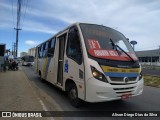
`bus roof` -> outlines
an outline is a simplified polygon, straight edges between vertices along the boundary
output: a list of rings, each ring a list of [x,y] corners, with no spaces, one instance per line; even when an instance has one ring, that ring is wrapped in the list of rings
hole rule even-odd
[[[97,25],[99,24],[87,23],[77,22],[75,23],[74,23],[70,25],[64,29],[60,31],[51,37],[40,44],[35,47],[37,47],[41,45],[47,41],[51,40],[53,38],[58,35],[62,33],[71,27],[75,25],[84,24]],[[98,25],[101,26],[105,26],[103,25]],[[111,29],[112,29],[112,28],[111,27]]]

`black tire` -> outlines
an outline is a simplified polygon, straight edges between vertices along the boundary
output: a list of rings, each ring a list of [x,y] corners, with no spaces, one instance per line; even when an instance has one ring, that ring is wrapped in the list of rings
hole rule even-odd
[[[82,102],[78,97],[78,93],[76,85],[74,83],[70,83],[72,84],[69,84],[68,91],[68,96],[71,103],[74,107],[79,107],[80,106]]]

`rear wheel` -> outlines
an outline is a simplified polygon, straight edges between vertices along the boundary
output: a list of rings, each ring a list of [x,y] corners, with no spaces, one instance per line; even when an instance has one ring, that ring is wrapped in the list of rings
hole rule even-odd
[[[74,83],[70,83],[72,84],[69,84],[68,92],[68,96],[71,103],[74,107],[79,107],[80,106],[82,101],[78,98],[78,93],[76,85]]]

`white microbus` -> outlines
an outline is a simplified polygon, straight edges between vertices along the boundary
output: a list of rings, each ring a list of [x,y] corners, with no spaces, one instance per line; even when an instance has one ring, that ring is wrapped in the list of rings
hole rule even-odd
[[[109,101],[128,98],[131,97],[136,96],[141,94],[143,90],[143,78],[141,72],[141,67],[137,58],[130,44],[126,38],[123,34],[111,28],[100,25],[92,24],[80,23],[76,23],[61,31],[48,40],[44,42],[36,47],[35,68],[36,72],[40,75],[41,80],[46,80],[58,87],[67,92],[72,105],[79,106],[81,100],[89,102],[98,102]]]
[[[34,57],[29,55],[26,55],[21,58],[22,60],[22,66],[27,66],[28,65],[29,66],[33,66],[34,62]]]

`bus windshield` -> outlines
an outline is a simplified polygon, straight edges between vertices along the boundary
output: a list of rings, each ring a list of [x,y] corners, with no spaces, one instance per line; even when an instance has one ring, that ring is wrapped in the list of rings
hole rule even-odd
[[[82,23],[80,25],[85,42],[88,53],[93,57],[101,58],[106,59],[114,60],[127,61],[134,61],[138,60],[130,44],[123,34],[111,28],[99,25],[90,24],[86,24]]]

